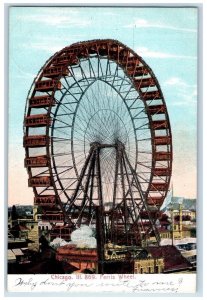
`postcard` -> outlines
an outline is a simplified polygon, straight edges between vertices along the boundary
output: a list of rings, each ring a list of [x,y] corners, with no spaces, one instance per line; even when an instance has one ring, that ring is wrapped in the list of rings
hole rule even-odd
[[[197,212],[197,103],[198,7],[194,6],[96,6],[40,6],[12,5],[8,7],[9,53],[9,78],[8,113],[9,117],[8,172],[8,209],[7,290],[11,293],[62,293],[66,295],[82,293],[100,295],[100,293],[138,295],[195,293],[197,276]]]

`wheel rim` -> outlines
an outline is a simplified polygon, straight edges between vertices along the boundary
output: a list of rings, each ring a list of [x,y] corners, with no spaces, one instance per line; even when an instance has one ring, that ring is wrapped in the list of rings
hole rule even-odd
[[[84,161],[90,148],[90,143],[96,142],[113,144],[118,140],[124,144],[131,163],[140,181],[142,190],[149,208],[159,210],[167,193],[170,181],[172,166],[172,141],[170,123],[164,98],[158,82],[150,67],[145,63],[141,57],[120,42],[112,40],[97,40],[95,41],[83,42],[66,47],[49,59],[41,70],[29,93],[26,107],[25,120],[25,131],[24,144],[26,152],[25,164],[28,170],[29,178],[29,185],[33,187],[36,204],[47,208],[52,206],[60,207],[65,215],[63,202],[70,201]],[[114,170],[115,162],[114,149],[104,149],[102,153],[101,168],[103,172],[103,179],[105,199],[106,203],[110,202],[110,196],[113,191],[113,180],[111,176]],[[37,121],[38,115],[44,115],[45,121],[41,120]],[[44,176],[42,186],[37,186],[40,182],[40,176]],[[51,87],[45,87],[48,83]],[[61,88],[57,85],[61,83]],[[34,102],[38,102],[35,107]]]

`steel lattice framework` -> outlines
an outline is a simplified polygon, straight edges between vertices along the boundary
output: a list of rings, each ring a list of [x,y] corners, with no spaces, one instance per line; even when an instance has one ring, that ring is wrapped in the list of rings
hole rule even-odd
[[[73,44],[61,50],[51,57],[40,70],[29,91],[26,105],[24,123],[24,145],[26,153],[25,164],[29,177],[28,183],[34,192],[34,204],[43,208],[45,218],[54,223],[62,220],[72,228],[84,224],[96,224],[98,210],[99,227],[103,229],[104,243],[107,239],[120,244],[139,243],[153,233],[159,239],[156,229],[155,223],[159,209],[165,199],[169,186],[172,167],[172,138],[169,118],[164,98],[158,82],[152,71],[142,58],[129,48],[116,40],[93,40]]]

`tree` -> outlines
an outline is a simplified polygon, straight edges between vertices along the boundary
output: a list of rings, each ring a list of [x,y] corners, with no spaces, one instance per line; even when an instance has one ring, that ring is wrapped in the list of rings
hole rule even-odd
[[[159,220],[162,221],[168,221],[168,214],[167,216],[164,212],[160,217]]]
[[[191,228],[191,237],[196,237],[196,228]]]
[[[17,220],[19,216],[18,215],[16,208],[15,204],[14,206],[13,204],[11,214],[12,221],[15,220]]]
[[[191,219],[192,218],[188,215],[183,215],[182,217],[182,221],[190,221]],[[180,216],[178,215],[177,214],[174,218],[175,221],[179,221],[180,220]]]

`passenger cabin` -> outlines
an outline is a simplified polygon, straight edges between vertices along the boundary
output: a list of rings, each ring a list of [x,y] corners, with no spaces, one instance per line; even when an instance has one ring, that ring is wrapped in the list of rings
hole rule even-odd
[[[160,99],[161,97],[160,92],[158,91],[147,91],[143,93],[141,93],[142,98],[146,101],[148,101],[156,99]]]
[[[140,217],[144,220],[148,221],[149,219],[149,217],[156,218],[159,216],[159,212],[156,210],[150,210],[152,211],[148,210],[141,210],[139,216],[140,214]],[[162,197],[158,197],[156,198],[163,199],[163,197]],[[146,200],[149,201],[149,198]]]
[[[110,59],[117,60],[118,56],[118,53],[119,49],[118,45],[114,44],[115,45],[109,45],[109,52],[108,56]]]
[[[155,120],[157,121],[152,121],[152,128],[155,130],[167,129],[168,128],[168,124],[167,120]]]
[[[24,123],[26,127],[40,127],[44,126],[51,125],[51,118],[46,114],[36,114],[38,115],[33,115],[25,117],[25,119]]]
[[[79,59],[83,58],[87,58],[89,55],[88,50],[87,52],[87,48],[84,48],[80,50],[76,53],[78,54],[76,54]]]
[[[42,215],[42,221],[47,221],[51,222],[64,221],[64,217],[63,213],[59,212],[55,213],[50,212],[46,212],[46,213]]]
[[[48,137],[45,135],[33,135],[29,136],[24,136],[23,145],[24,147],[28,147],[33,148],[42,147],[46,146],[47,142],[48,140],[49,142],[49,137]]]
[[[172,156],[171,152],[159,151],[161,152],[155,152],[154,159],[157,161],[164,161],[171,160]]]
[[[31,187],[47,187],[51,186],[51,180],[50,176],[38,176],[36,177],[31,177],[28,181],[28,186]]]
[[[47,167],[48,165],[48,157],[45,155],[41,155],[43,156],[37,156],[25,158],[25,167],[34,167],[32,168],[39,167]]]
[[[147,68],[146,68],[142,66],[139,67],[138,65],[134,70],[134,68],[128,65],[127,66],[127,71],[128,75],[132,76],[132,75],[136,77],[137,76],[143,76],[148,74],[149,73]]]
[[[51,229],[50,234],[51,239],[53,239],[57,237],[59,237],[65,240],[70,240],[70,237],[73,230],[73,228],[66,226],[56,226]]]
[[[117,44],[111,44],[109,47],[109,51],[113,53],[117,53],[119,48]]]
[[[55,206],[57,204],[56,197],[55,195],[41,195],[34,197],[34,205],[43,206],[50,206],[48,207]]]
[[[152,191],[165,191],[167,189],[168,185],[168,184],[164,182],[165,183],[161,182],[152,182],[150,187],[149,190]]]
[[[148,106],[147,111],[150,115],[158,114],[162,114],[166,112],[166,106],[164,105],[150,105],[152,106]]]
[[[134,83],[137,88],[145,88],[151,86],[155,86],[155,82],[153,78],[144,78],[146,79],[140,78],[142,79],[134,79]]]
[[[64,53],[61,55],[64,56],[73,57],[74,58],[80,50],[80,47],[74,47],[76,46],[65,49]],[[86,48],[83,46],[82,46],[81,50],[82,48],[82,50]]]
[[[91,55],[92,54],[96,54],[98,51],[97,44],[91,44],[90,46],[89,44],[88,51]]]
[[[121,49],[119,52],[119,61],[122,65],[122,66],[126,67],[126,66],[129,60],[129,62],[132,62],[133,60],[137,60],[137,58],[133,56],[134,57],[130,57],[129,54],[130,53],[129,50],[125,49]]]
[[[56,103],[53,97],[45,95],[46,96],[37,96],[33,97],[29,100],[29,104],[30,108],[42,108],[50,106],[55,106]]]
[[[53,59],[52,62],[54,66],[65,65],[77,65],[79,62],[78,58],[76,56],[62,55],[63,56],[58,56]]]
[[[54,91],[55,89],[60,90],[62,87],[61,82],[53,79],[49,80],[45,80],[37,81],[35,85],[35,90],[38,91],[43,92]]]
[[[98,51],[99,49],[99,54],[102,56],[108,55],[108,47],[107,43],[104,43],[100,45]]]
[[[139,59],[135,56],[129,56],[129,54],[128,50],[126,50],[122,51],[124,50],[120,51],[119,56],[120,59],[123,66],[127,67],[134,66],[139,64]]]
[[[170,174],[171,173],[169,168],[165,168],[161,167],[163,168],[156,168],[152,170],[153,177],[154,176],[169,176]]]
[[[148,197],[147,202],[148,205],[162,205],[164,198],[163,196],[157,197],[150,196],[152,197]]]
[[[67,67],[63,66],[56,66],[54,67],[50,67],[44,70],[43,75],[43,77],[53,78],[58,77],[61,75],[63,76],[67,76],[69,73],[69,71]]]
[[[171,137],[169,136],[155,136],[154,139],[154,145],[169,145],[171,142]]]

